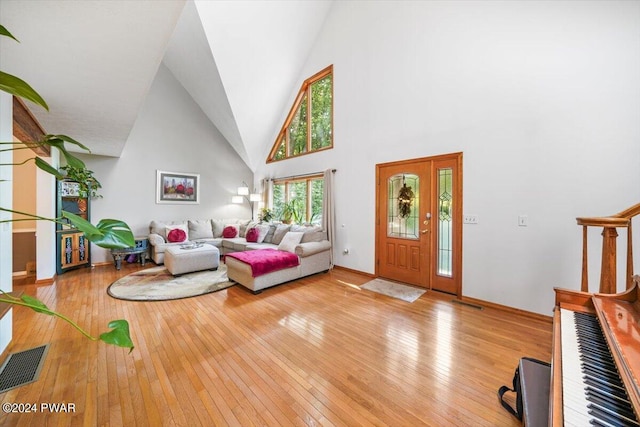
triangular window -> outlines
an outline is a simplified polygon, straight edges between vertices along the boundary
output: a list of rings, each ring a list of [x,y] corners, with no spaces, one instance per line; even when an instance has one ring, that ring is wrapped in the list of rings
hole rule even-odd
[[[332,65],[304,81],[302,86],[287,118],[270,152],[267,162],[271,162],[310,153],[316,151],[333,148],[333,86]]]

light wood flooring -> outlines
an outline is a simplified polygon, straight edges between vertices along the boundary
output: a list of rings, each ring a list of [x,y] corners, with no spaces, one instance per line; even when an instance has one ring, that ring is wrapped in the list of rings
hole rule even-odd
[[[501,385],[510,383],[519,358],[524,355],[550,361],[552,335],[550,322],[489,307],[481,310],[451,302],[452,296],[430,291],[411,304],[357,288],[371,278],[341,269],[265,290],[256,296],[238,285],[216,293],[188,299],[160,302],[130,302],[109,298],[105,290],[114,280],[140,267],[126,264],[119,273],[112,265],[69,272],[58,277],[54,284],[45,286],[27,285],[16,287],[77,321],[95,336],[106,331],[108,321],[125,317],[130,322],[135,346],[134,352],[85,339],[63,321],[19,307],[14,309],[14,339],[8,351],[15,352],[51,343],[39,381],[0,394],[1,403],[73,403],[76,412],[12,414],[0,413],[0,426],[253,426],[318,425],[365,426],[518,426],[519,422],[500,406],[496,392]]]

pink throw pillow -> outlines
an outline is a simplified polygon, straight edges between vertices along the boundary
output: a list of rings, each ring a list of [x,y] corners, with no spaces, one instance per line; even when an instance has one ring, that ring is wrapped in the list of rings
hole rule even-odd
[[[226,238],[235,238],[237,235],[237,230],[236,228],[231,226],[228,226],[223,229],[223,237]]]
[[[178,242],[182,242],[186,240],[186,234],[184,230],[177,228],[170,230],[167,236],[167,240],[172,243]]]
[[[256,228],[250,228],[246,233],[246,241],[256,243],[258,240],[259,234],[259,230]]]

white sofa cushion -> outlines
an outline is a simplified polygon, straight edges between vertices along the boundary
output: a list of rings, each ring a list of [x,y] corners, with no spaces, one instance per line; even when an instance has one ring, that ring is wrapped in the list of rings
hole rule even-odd
[[[290,225],[286,224],[278,224],[276,227],[271,243],[276,244],[274,245],[279,245],[283,238],[290,229]]]
[[[211,220],[188,220],[189,236],[189,240],[197,240],[201,239],[214,238],[213,229]]]
[[[278,250],[285,251],[292,253],[296,253],[295,252],[296,247],[300,242],[304,233],[302,232],[287,232],[281,241],[278,246]]]

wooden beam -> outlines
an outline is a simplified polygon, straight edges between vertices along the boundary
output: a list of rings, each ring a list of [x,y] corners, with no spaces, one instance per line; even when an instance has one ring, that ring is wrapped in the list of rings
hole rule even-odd
[[[20,141],[24,143],[32,149],[38,156],[50,157],[50,147],[37,144],[34,142],[41,141],[46,133],[44,129],[33,115],[24,102],[20,98],[13,96],[13,132],[15,137]]]

